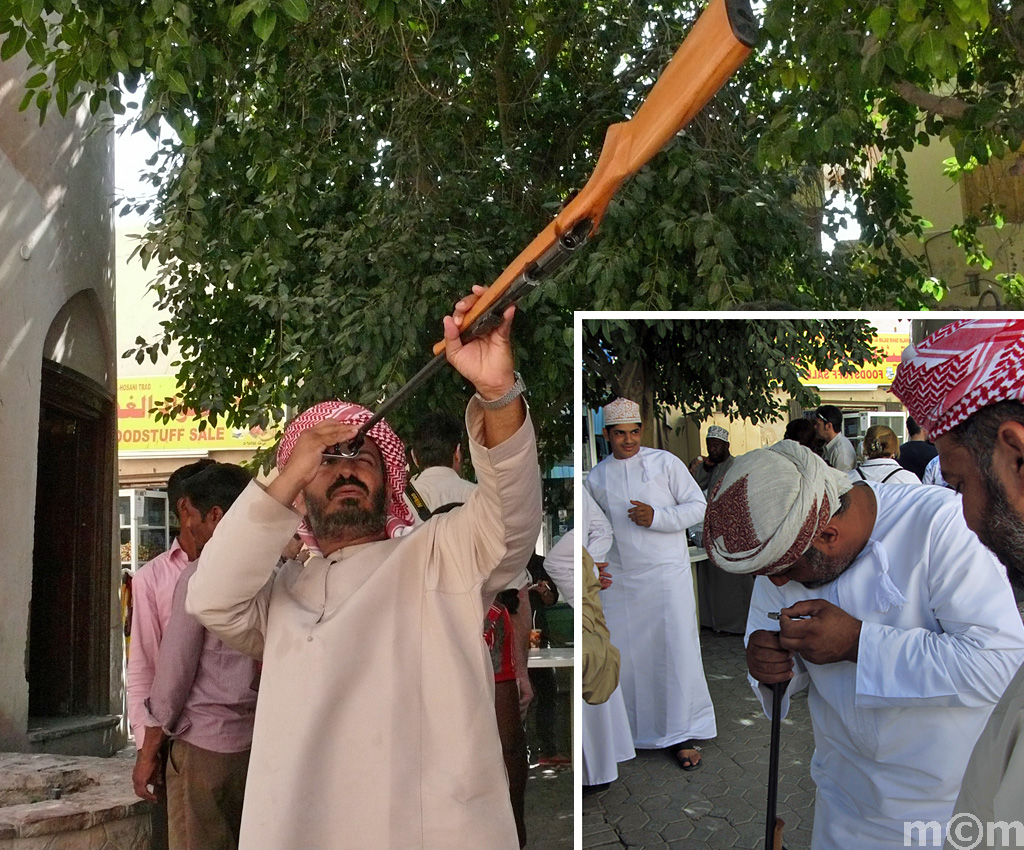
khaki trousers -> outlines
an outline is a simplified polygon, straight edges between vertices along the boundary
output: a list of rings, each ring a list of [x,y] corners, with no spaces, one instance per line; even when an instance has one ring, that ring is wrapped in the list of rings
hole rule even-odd
[[[171,742],[166,769],[169,850],[237,850],[246,775],[250,752],[228,753],[213,752],[176,739]]]

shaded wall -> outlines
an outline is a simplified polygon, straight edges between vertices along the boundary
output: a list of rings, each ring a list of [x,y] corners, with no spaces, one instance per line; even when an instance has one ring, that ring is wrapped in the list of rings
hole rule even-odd
[[[98,394],[113,397],[115,384],[114,337],[113,245],[110,206],[113,199],[113,136],[95,126],[84,107],[62,120],[53,109],[41,128],[36,110],[18,112],[26,70],[20,57],[0,64],[0,438],[0,492],[4,495],[0,516],[0,582],[4,588],[0,624],[0,749],[21,750],[29,748],[27,663],[32,574],[41,385],[44,361],[84,382]],[[105,644],[105,712],[120,715],[123,684],[118,606],[119,564],[98,565],[110,581]],[[108,502],[113,515],[115,494],[112,483],[108,492],[88,493],[88,497]],[[99,530],[114,541],[114,528]],[[114,734],[108,745],[118,744]]]

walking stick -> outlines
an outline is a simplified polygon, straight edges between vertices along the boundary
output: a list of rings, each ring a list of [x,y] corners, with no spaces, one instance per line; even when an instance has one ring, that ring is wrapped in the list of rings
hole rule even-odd
[[[585,186],[529,245],[515,258],[467,314],[461,336],[463,343],[488,332],[500,323],[504,311],[523,297],[562,264],[596,230],[614,193],[696,115],[748,56],[756,40],[757,28],[748,0],[711,0],[632,118],[609,127],[596,167]],[[379,407],[373,418],[365,422],[347,446],[335,450],[340,456],[354,457],[368,431],[390,410],[439,369],[445,360],[443,340],[433,346],[434,358]]]
[[[788,685],[787,681],[772,684],[773,703],[771,723],[770,755],[769,766],[767,806],[765,832],[765,850],[784,850],[782,843],[783,820],[777,816],[777,799],[780,744],[782,699]]]

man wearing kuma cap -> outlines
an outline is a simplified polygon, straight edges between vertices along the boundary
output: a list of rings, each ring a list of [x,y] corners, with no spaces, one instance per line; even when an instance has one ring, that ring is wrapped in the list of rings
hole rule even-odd
[[[852,484],[848,477],[796,442],[784,442],[739,456],[712,496],[705,520],[704,543],[712,564],[729,572],[757,574],[747,625],[747,662],[752,686],[768,714],[773,683],[789,681],[783,712],[793,691],[806,686],[815,742],[810,772],[817,786],[812,850],[855,847],[866,850],[903,846],[905,822],[948,822],[966,759],[1000,694],[1024,656],[1024,627],[997,563],[965,526],[956,497],[945,489],[867,482]]]
[[[734,459],[730,453],[730,439],[728,430],[721,426],[713,425],[708,428],[705,440],[707,453],[705,456],[698,456],[690,465],[690,471],[698,485],[709,496],[717,483],[730,467]]]
[[[1024,586],[1024,320],[985,320],[956,321],[938,330],[920,344],[905,349],[892,389],[914,418],[930,432],[938,449],[942,475],[949,486],[962,494],[962,510],[968,526],[1002,561],[1013,584]],[[1024,669],[1018,671],[997,705],[970,758],[954,812],[970,815],[983,825],[1024,820],[1024,742],[1019,742],[1024,725]],[[996,830],[979,836],[978,847],[1014,846]]]
[[[613,584],[602,592],[606,620],[621,657],[620,687],[636,749],[668,749],[682,770],[698,769],[702,756],[693,743],[717,736],[714,711],[703,670],[685,529],[701,520],[707,503],[682,461],[671,453],[641,446],[643,430],[638,403],[620,397],[603,409],[605,435],[612,452],[589,473],[586,486],[613,527],[614,541],[606,556]]]
[[[204,550],[188,592],[187,609],[224,642],[263,661],[239,850],[407,848],[519,850],[494,713],[493,672],[480,631],[490,599],[517,573],[534,548],[541,520],[540,478],[533,430],[512,361],[510,310],[496,329],[463,345],[458,337],[463,318],[482,290],[477,289],[443,322],[447,359],[477,389],[465,415],[478,488],[462,507],[409,530],[411,517],[401,497],[405,484],[404,447],[384,422],[372,428],[354,458],[338,454],[371,414],[360,407],[337,401],[318,404],[292,421],[282,439],[277,476],[266,488],[251,483],[227,513]],[[305,563],[288,562],[275,574],[276,557],[297,529],[312,553]]]

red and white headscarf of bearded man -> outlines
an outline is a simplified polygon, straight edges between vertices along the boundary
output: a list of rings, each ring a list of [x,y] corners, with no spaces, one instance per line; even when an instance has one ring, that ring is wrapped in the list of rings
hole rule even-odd
[[[729,573],[771,575],[791,565],[806,552],[840,507],[840,497],[852,487],[848,475],[830,467],[809,449],[791,440],[785,440],[768,448],[751,451],[737,457],[710,495],[704,522],[704,543],[710,562]]]
[[[388,536],[393,537],[400,534],[413,523],[413,517],[403,498],[407,480],[406,458],[404,445],[398,435],[381,419],[369,431],[367,436],[376,444],[383,458],[389,491],[385,529]],[[276,460],[279,470],[285,466],[301,434],[321,422],[332,419],[342,424],[361,425],[372,418],[372,413],[364,407],[341,401],[326,401],[309,408],[290,422],[278,447]],[[298,530],[299,537],[311,548],[319,552],[319,546],[307,519],[303,518]]]
[[[917,346],[908,346],[904,351],[891,389],[904,405],[912,417],[935,438],[949,431],[986,406],[1005,400],[1024,400],[1024,320],[960,320],[941,328]]]

